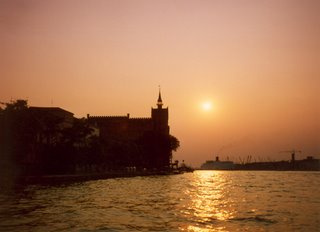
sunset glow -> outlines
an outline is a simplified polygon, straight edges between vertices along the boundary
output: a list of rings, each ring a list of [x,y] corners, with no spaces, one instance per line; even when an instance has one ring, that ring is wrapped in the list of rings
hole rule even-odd
[[[279,151],[291,149],[302,150],[297,159],[309,156],[320,157],[320,100],[318,90],[320,83],[319,55],[320,51],[320,1],[316,0],[225,1],[169,0],[150,1],[146,0],[90,0],[66,0],[62,1],[42,0],[23,1],[0,0],[0,24],[0,102],[7,102],[16,99],[28,99],[29,105],[60,107],[73,113],[80,118],[88,115],[126,115],[130,112],[130,117],[150,117],[150,108],[156,106],[158,95],[158,85],[161,84],[163,107],[169,107],[169,118],[170,132],[181,141],[181,148],[174,154],[174,158],[196,166],[213,157],[213,153],[219,153],[221,160],[232,157],[234,161],[249,155],[262,159],[289,160],[291,155]]]
[[[207,101],[203,103],[202,104],[202,109],[205,111],[210,111],[212,108],[212,103],[208,101]]]

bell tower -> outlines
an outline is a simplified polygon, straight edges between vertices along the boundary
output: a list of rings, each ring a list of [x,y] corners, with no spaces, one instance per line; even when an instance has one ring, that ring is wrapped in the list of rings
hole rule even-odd
[[[161,90],[159,87],[159,93],[157,103],[157,108],[152,108],[151,117],[152,117],[153,125],[153,129],[155,132],[159,132],[165,134],[169,134],[168,115],[168,106],[167,108],[163,108],[163,104],[161,94]]]
[[[159,88],[159,94],[157,102],[158,109],[162,109],[163,104],[161,96],[161,91]]]

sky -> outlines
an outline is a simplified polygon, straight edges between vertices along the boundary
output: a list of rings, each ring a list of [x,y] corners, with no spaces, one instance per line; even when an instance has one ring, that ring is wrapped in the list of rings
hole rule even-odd
[[[172,157],[195,167],[217,156],[222,160],[229,159],[236,162],[251,155],[254,160],[290,160],[291,154],[280,151],[301,150],[296,156],[298,160],[310,155],[320,159],[320,1],[315,0],[126,0],[0,0],[0,101],[5,102],[16,99],[27,99],[30,106],[57,106],[72,112],[78,117],[89,115],[125,115],[129,112],[131,117],[151,117],[151,107],[155,107],[160,84],[164,105],[169,107],[170,133],[179,139],[182,147]]]

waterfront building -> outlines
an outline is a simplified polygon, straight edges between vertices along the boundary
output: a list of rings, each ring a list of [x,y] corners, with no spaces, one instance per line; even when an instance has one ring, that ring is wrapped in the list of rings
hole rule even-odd
[[[166,138],[170,138],[170,130],[168,122],[169,117],[168,108],[164,108],[160,90],[159,93],[156,108],[151,108],[151,117],[137,118],[131,118],[129,114],[122,116],[95,116],[87,115],[87,119],[90,125],[98,131],[100,142],[102,146],[102,153],[105,153],[105,156],[110,157],[111,162],[115,160],[121,160],[121,166],[126,165],[156,167],[166,167],[170,166],[171,158],[171,150],[163,150],[163,146],[159,144],[161,139]],[[143,155],[137,151],[137,147],[136,144],[144,143],[146,149],[143,150]],[[123,155],[123,159],[119,158]],[[152,154],[145,154],[147,153],[154,153]]]
[[[156,107],[151,109],[151,116],[143,118],[131,118],[129,114],[125,116],[90,116],[86,118],[78,119],[69,111],[56,107],[28,107],[27,102],[22,100],[12,104],[12,109],[0,111],[0,125],[2,129],[0,133],[0,151],[4,151],[7,166],[19,166],[19,173],[23,173],[35,175],[42,174],[50,174],[75,173],[78,169],[84,172],[99,172],[111,170],[134,169],[163,170],[170,167],[172,151],[179,147],[179,141],[169,134],[170,130],[168,123],[169,116],[168,108],[164,108],[160,90]]]
[[[27,164],[36,164],[42,159],[39,151],[43,145],[54,145],[60,142],[63,136],[62,131],[68,128],[73,127],[74,119],[74,114],[68,111],[58,107],[29,107],[28,109],[30,117],[32,121],[34,129],[34,140],[29,144],[29,148],[27,153],[23,162]]]
[[[100,137],[104,139],[116,138],[124,138],[132,140],[140,137],[147,132],[155,132],[160,133],[165,135],[169,135],[169,131],[168,118],[169,116],[168,111],[168,107],[163,109],[163,103],[160,91],[157,102],[157,108],[151,108],[151,117],[135,118],[131,118],[129,114],[122,116],[95,116],[87,115],[88,122],[95,127],[99,129],[99,133]]]

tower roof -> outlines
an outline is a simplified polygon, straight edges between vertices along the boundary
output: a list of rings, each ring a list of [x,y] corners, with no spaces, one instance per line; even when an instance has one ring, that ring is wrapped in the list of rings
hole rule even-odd
[[[159,90],[158,103],[161,102],[162,102],[161,93]]]
[[[159,94],[158,98],[157,103],[158,108],[161,108],[163,104],[161,96],[161,90],[159,86]]]

